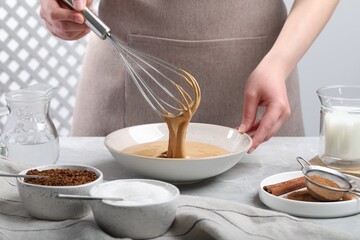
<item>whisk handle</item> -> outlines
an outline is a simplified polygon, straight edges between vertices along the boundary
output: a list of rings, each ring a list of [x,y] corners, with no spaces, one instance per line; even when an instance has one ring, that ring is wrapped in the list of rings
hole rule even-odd
[[[85,7],[83,11],[80,13],[84,16],[85,20],[85,23],[97,36],[103,40],[105,40],[110,34],[110,28],[103,22],[90,10],[86,7]],[[72,0],[61,0],[68,6],[72,9],[74,9]]]

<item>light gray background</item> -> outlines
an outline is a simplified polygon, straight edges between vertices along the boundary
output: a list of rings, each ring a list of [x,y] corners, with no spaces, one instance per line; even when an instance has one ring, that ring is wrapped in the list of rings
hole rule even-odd
[[[306,136],[318,136],[319,130],[319,117],[320,103],[316,94],[316,90],[321,87],[331,85],[360,85],[360,1],[356,0],[342,0],[339,4],[335,12],[327,25],[315,42],[303,58],[298,65],[299,70],[301,94],[301,100],[304,119],[305,130]],[[294,0],[284,0],[289,10]]]

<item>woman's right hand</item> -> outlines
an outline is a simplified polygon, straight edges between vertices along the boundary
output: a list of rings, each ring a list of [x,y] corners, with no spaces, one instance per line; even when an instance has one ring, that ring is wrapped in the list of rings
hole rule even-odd
[[[77,12],[83,10],[85,5],[86,6],[90,7],[93,1],[94,0],[73,0],[74,7],[76,11],[69,9],[65,3],[60,0],[40,0],[41,7],[40,12],[40,17],[45,21],[45,25],[51,33],[55,36],[65,40],[75,40],[79,39],[88,34],[90,30],[84,23],[85,20],[81,13]]]

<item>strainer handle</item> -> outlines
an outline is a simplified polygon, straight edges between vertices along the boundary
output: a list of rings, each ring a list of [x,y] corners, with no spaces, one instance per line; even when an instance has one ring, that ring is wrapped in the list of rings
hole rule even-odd
[[[357,193],[360,194],[360,189],[353,189],[352,191]]]
[[[304,174],[306,173],[309,166],[311,166],[311,165],[308,161],[303,158],[299,156],[295,158],[297,159],[297,160],[302,167],[302,170]]]
[[[359,197],[360,197],[360,190],[356,189],[352,190],[350,190],[349,193],[350,193]]]
[[[91,10],[86,7],[85,7],[83,11],[79,13],[81,13],[84,16],[85,20],[85,24],[100,38],[103,40],[105,40],[110,34],[110,28],[95,15]],[[72,9],[74,9],[72,0],[62,0],[66,5]]]

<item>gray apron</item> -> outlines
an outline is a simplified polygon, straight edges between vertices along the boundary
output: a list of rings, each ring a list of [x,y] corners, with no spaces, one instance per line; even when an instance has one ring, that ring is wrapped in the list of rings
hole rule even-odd
[[[240,126],[242,114],[244,86],[248,77],[274,43],[287,17],[286,8],[282,0],[135,0],[102,0],[99,7],[99,16],[112,30],[113,34],[131,47],[158,57],[190,72],[198,80],[202,94],[202,100],[199,108],[192,121],[235,127]],[[78,87],[72,129],[72,136],[104,136],[115,130],[134,125],[163,121],[149,107],[126,72],[122,63],[109,42],[98,39],[93,35],[88,46]],[[300,136],[304,134],[300,102],[297,74],[294,70],[287,82],[287,88],[292,114],[276,135]]]

